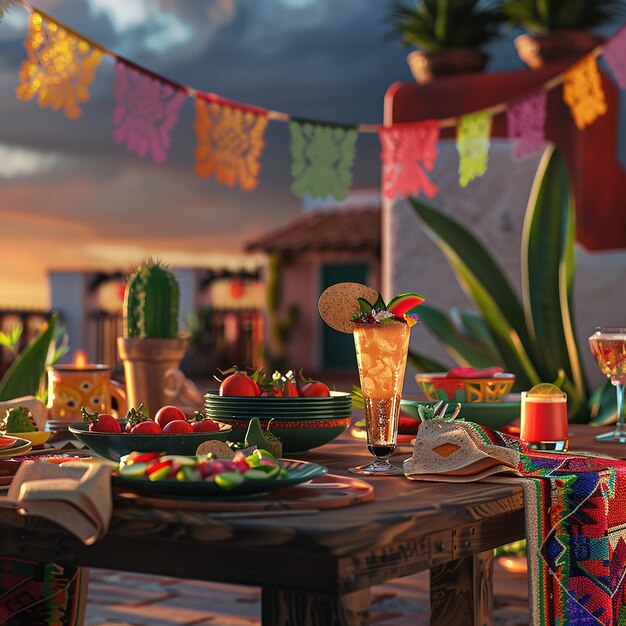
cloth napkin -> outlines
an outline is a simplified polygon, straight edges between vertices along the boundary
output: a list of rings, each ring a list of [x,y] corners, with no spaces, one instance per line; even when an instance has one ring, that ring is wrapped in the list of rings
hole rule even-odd
[[[533,451],[514,438],[474,423],[437,420],[429,420],[419,427],[413,456],[404,463],[405,476],[414,480],[517,482],[524,488],[531,623],[535,626],[554,626],[566,624],[611,626],[626,623],[626,462],[592,456]]]
[[[112,513],[111,469],[109,465],[97,463],[69,462],[61,466],[43,461],[25,461],[20,466],[11,483],[3,506],[15,506],[20,514],[42,517],[52,521],[68,530],[88,546],[107,533]]]

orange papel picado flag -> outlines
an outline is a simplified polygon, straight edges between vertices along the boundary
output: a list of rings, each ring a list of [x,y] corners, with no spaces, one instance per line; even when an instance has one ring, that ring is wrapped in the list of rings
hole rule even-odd
[[[265,145],[264,137],[268,119],[266,112],[256,108],[241,106],[217,99],[208,99],[201,95],[195,98],[196,117],[195,122],[195,132],[198,143],[195,151],[197,175],[203,178],[214,176],[218,183],[233,187],[238,183],[244,191],[251,191],[257,186],[260,167],[259,160]]]
[[[89,87],[93,81],[97,67],[102,57],[101,51],[52,22],[47,22],[38,12],[33,12],[30,17],[28,34],[24,44],[28,58],[22,63],[19,75],[21,83],[16,89],[17,99],[29,101],[36,96],[40,108],[49,107],[56,111],[62,108],[69,119],[79,118],[82,112],[79,104],[89,101]]]
[[[576,125],[578,129],[582,129],[591,124],[600,116],[608,112],[603,89],[601,76],[598,70],[596,59],[593,55],[588,55],[566,72],[563,90],[563,99],[569,107]]]

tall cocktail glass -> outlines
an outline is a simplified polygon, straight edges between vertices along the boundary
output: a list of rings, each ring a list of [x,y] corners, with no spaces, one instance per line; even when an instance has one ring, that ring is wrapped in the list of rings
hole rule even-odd
[[[350,468],[350,472],[374,475],[398,475],[403,473],[402,469],[391,464],[387,459],[396,449],[401,397],[406,366],[410,334],[410,326],[405,323],[392,323],[390,324],[354,324],[353,330],[358,368],[364,404],[368,449],[375,458],[374,462],[366,465]]]
[[[624,386],[626,382],[626,328],[617,328],[597,327],[594,333],[589,339],[590,348],[597,363],[602,373],[608,377],[616,388],[617,398],[617,423],[614,431],[597,436],[596,439],[608,442],[621,443],[626,443],[626,427],[624,421]]]

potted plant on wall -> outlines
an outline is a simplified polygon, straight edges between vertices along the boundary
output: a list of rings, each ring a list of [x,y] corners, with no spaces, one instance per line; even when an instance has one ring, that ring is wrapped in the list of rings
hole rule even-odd
[[[532,69],[538,69],[549,63],[573,62],[580,58],[602,42],[602,38],[588,31],[613,21],[622,13],[625,7],[624,0],[505,0],[504,11],[511,24],[522,28],[528,32],[517,37],[514,43],[521,60]]]
[[[498,3],[490,0],[416,0],[415,8],[399,2],[391,7],[391,20],[394,31],[401,36],[401,43],[405,46],[413,46],[419,49],[406,56],[412,73],[418,83],[425,84],[436,78],[462,73],[483,71],[489,58],[480,48],[498,37],[500,26],[505,22],[505,17]]]
[[[179,335],[178,319],[179,309],[179,284],[173,273],[160,262],[147,259],[137,267],[128,279],[125,290],[123,318],[123,337],[118,337],[118,351],[123,362],[129,407],[136,407],[140,404],[146,405],[152,415],[162,406],[171,402],[172,393],[168,393],[167,377],[173,372],[179,372],[178,367],[186,348],[186,339]]]

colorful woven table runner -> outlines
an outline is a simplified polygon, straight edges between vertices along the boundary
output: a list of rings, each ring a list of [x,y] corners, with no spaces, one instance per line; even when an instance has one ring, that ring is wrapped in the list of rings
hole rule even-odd
[[[53,563],[41,563],[17,559],[1,558],[0,563],[0,624],[11,626],[79,626],[83,624],[88,576],[88,569],[65,566]]]
[[[626,624],[625,584],[626,564],[626,461],[581,455],[531,451],[517,440],[482,426],[472,425],[487,443],[498,446],[515,447],[520,453],[519,469],[523,478],[496,478],[498,482],[514,480],[521,483],[525,491],[527,552],[529,577],[529,595],[532,623],[536,626],[559,626],[566,625],[589,626]]]

